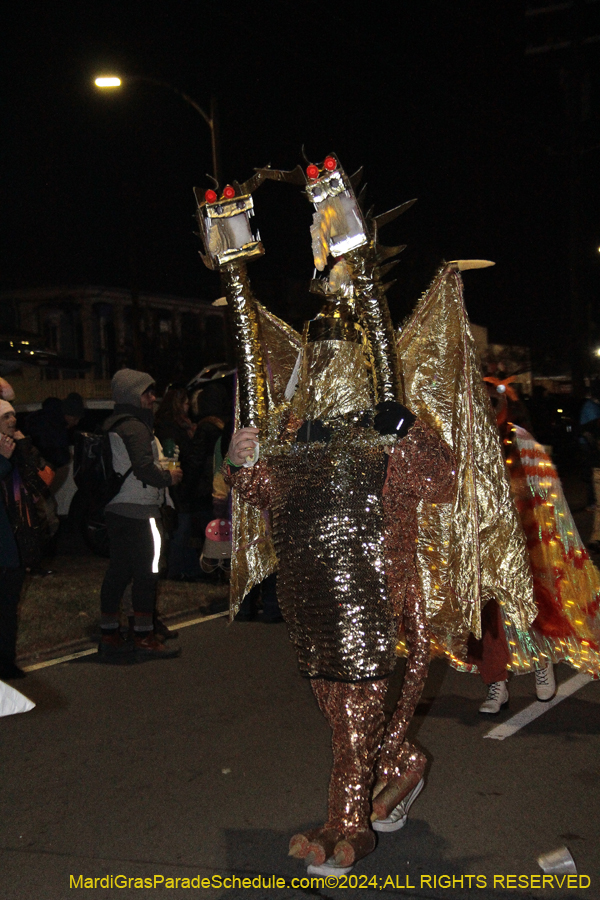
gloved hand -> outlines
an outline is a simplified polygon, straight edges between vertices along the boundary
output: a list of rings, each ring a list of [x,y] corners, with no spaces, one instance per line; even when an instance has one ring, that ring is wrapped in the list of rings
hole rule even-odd
[[[327,443],[331,435],[331,430],[320,420],[314,420],[310,421],[306,420],[302,425],[298,431],[296,437],[296,441],[306,443],[317,442]]]
[[[403,405],[396,401],[384,401],[376,405],[376,414],[374,420],[374,429],[383,435],[394,435],[400,438],[404,437],[408,432],[416,420],[416,416]]]

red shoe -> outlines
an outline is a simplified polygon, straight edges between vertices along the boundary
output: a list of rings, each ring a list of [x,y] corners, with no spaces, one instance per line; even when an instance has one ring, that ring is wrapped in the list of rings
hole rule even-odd
[[[98,656],[100,662],[112,664],[127,664],[134,661],[133,654],[133,646],[131,642],[123,637],[117,628],[114,632],[102,634],[98,647]]]
[[[136,634],[134,636],[134,650],[136,661],[142,661],[148,659],[168,659],[178,657],[181,652],[181,648],[167,649],[164,643],[160,640],[154,632],[146,633],[143,637]]]

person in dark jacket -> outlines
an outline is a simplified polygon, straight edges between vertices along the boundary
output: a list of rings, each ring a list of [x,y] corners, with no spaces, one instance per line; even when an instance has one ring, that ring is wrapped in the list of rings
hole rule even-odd
[[[165,488],[181,483],[181,469],[165,470],[158,465],[158,449],[153,433],[153,406],[155,399],[154,379],[146,373],[122,368],[112,379],[112,394],[115,404],[113,413],[102,426],[109,436],[114,471],[125,477],[120,490],[106,506],[105,519],[110,541],[110,561],[101,589],[101,638],[98,650],[100,659],[107,662],[138,661],[148,658],[169,658],[179,654],[179,650],[167,650],[154,632],[154,617],[161,538],[158,524]],[[126,588],[132,581],[132,601],[134,617],[133,646],[121,636],[119,628],[120,604]]]
[[[41,554],[41,525],[36,506],[47,493],[47,484],[52,474],[29,439],[17,430],[15,410],[6,400],[0,400],[0,678],[7,680],[24,677],[25,673],[16,665],[17,609],[26,568],[35,566],[39,561]]]
[[[223,432],[224,420],[218,415],[221,411],[213,402],[200,407],[200,420],[193,424],[189,416],[190,404],[187,392],[184,388],[170,388],[166,394],[155,416],[155,433],[165,452],[174,444],[179,448],[179,460],[183,473],[183,481],[170,491],[178,516],[177,527],[170,540],[167,577],[176,580],[193,581],[202,580],[208,577],[202,572],[199,562],[199,548],[191,545],[194,533],[198,534],[203,542],[206,525],[213,519],[213,457],[215,444]]]
[[[50,397],[42,402],[42,408],[28,415],[24,424],[24,432],[31,437],[33,442],[45,460],[52,466],[55,471],[69,464],[70,458],[68,426],[64,414],[62,401],[55,397]]]
[[[208,524],[213,518],[225,516],[226,509],[214,510],[213,484],[215,471],[214,460],[216,446],[220,439],[226,450],[231,434],[231,409],[233,401],[222,383],[208,382],[193,397],[194,419],[197,424],[194,436],[194,452],[198,470],[198,475],[194,488],[195,501],[200,531],[203,535]]]
[[[20,566],[19,555],[2,495],[0,495],[0,678],[8,680],[26,675],[15,663],[17,628],[17,609],[25,570]],[[14,451],[15,441],[9,436],[0,432],[0,479],[4,480],[12,471],[11,457]],[[3,405],[7,402],[2,400]]]
[[[189,401],[186,389],[176,387],[168,389],[155,415],[154,430],[166,456],[172,456],[176,447],[178,451],[178,459],[183,475],[182,481],[169,490],[177,515],[177,526],[170,537],[168,551],[167,576],[171,580],[194,581],[199,580],[201,576],[198,549],[191,546],[193,518],[195,511],[195,490],[199,475],[198,469],[199,463],[194,437],[196,426],[189,417]]]
[[[71,392],[61,403],[63,413],[67,428],[70,433],[78,426],[86,411],[82,395],[77,392]]]

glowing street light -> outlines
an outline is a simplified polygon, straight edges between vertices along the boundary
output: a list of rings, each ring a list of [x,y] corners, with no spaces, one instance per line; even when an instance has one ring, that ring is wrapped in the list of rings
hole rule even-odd
[[[121,86],[121,79],[115,76],[97,77],[94,82],[97,87],[102,88],[112,88]]]
[[[199,113],[209,127],[211,134],[211,143],[213,176],[215,183],[219,181],[217,145],[217,124],[215,99],[211,97],[210,116],[206,113],[192,97],[167,82],[147,76],[134,76],[120,77],[113,75],[104,75],[96,78],[94,84],[101,89],[109,89],[123,87],[135,82],[143,82],[166,89],[176,94]]]

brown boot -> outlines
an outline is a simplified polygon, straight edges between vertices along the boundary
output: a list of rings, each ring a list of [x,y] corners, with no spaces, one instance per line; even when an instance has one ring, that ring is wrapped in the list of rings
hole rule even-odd
[[[148,659],[168,659],[178,657],[181,652],[181,648],[167,649],[164,643],[157,638],[153,631],[148,633],[136,633],[134,636],[134,649],[136,661],[142,661]]]
[[[133,654],[133,646],[131,642],[123,638],[123,637],[117,628],[113,631],[102,633],[98,648],[98,657],[100,662],[114,664],[126,664],[134,661]]]

